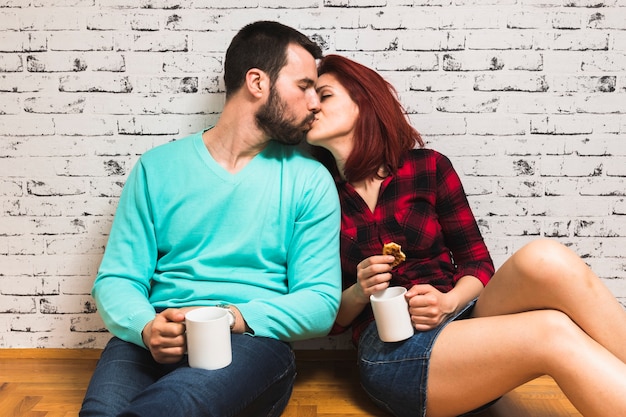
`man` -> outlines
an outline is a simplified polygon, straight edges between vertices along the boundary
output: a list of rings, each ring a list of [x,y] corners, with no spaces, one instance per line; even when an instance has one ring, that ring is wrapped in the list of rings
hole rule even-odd
[[[288,342],[325,335],[334,321],[340,299],[339,226],[339,206],[335,185],[324,167],[300,153],[295,145],[303,139],[320,104],[315,90],[317,58],[322,57],[320,48],[298,31],[275,22],[249,23],[234,38],[226,53],[225,66],[226,104],[215,127],[145,152],[130,174],[121,197],[107,246],[92,292],[103,320],[114,336],[103,352],[88,389],[80,416],[184,416],[280,416],[289,399],[295,375],[294,358]],[[186,358],[184,313],[197,306],[219,305],[232,311],[232,364],[222,369],[211,371],[189,368]]]

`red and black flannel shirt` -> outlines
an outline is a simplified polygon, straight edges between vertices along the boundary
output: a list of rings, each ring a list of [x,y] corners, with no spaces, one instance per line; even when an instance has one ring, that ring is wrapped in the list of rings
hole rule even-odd
[[[358,263],[370,256],[382,253],[383,244],[393,241],[400,244],[408,259],[392,271],[391,286],[403,286],[409,288],[416,284],[430,284],[442,292],[450,291],[458,279],[466,275],[475,276],[485,285],[494,273],[493,263],[479,230],[460,180],[449,159],[436,151],[425,149],[414,149],[408,153],[396,175],[389,175],[382,183],[378,201],[373,213],[352,186],[344,181],[337,183],[342,212],[341,227],[341,258],[344,290],[356,282],[356,268]],[[352,323],[353,333],[353,342],[357,342],[361,332],[367,324],[374,319],[369,307]],[[338,333],[345,330],[336,325],[332,333]]]

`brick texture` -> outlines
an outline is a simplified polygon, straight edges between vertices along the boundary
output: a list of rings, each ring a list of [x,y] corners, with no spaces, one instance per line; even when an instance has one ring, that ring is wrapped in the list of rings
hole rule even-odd
[[[176,0],[0,0],[0,347],[102,347],[110,335],[104,329],[89,292],[104,249],[121,188],[137,157],[152,147],[201,129],[217,119],[223,99],[221,74],[224,51],[236,30],[253,20],[274,19],[295,26],[319,42],[327,53],[342,53],[379,70],[396,87],[413,123],[423,133],[428,145],[448,155],[462,177],[473,208],[497,266],[527,241],[541,237],[555,238],[575,249],[606,283],[617,298],[626,305],[626,4],[625,0],[503,0],[297,0],[289,3],[274,0],[214,1]],[[347,338],[322,338],[302,345],[341,348],[348,346]]]

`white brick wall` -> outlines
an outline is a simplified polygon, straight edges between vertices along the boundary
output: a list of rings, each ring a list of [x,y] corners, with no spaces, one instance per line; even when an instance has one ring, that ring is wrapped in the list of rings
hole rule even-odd
[[[574,247],[607,283],[615,295],[626,305],[626,49],[626,0],[240,0],[0,0],[0,347],[102,347],[108,338],[89,293],[106,241],[119,194],[128,171],[141,153],[156,145],[201,129],[215,120],[223,103],[221,72],[224,51],[235,32],[246,23],[262,19],[278,20],[296,27],[320,42],[326,51],[345,54],[379,70],[396,86],[411,118],[430,146],[450,156],[462,178],[497,265],[525,242],[547,235]],[[345,340],[327,339],[306,344],[334,348],[347,345]]]

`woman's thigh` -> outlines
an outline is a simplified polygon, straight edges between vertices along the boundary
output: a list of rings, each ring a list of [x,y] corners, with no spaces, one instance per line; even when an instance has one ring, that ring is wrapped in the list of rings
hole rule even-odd
[[[429,366],[427,398],[428,416],[444,416],[457,415],[495,400],[511,390],[549,371],[547,364],[554,363],[567,340],[570,330],[575,334],[582,333],[563,313],[551,310],[541,310],[521,313],[489,317],[473,318],[452,323],[445,328],[434,343]]]

